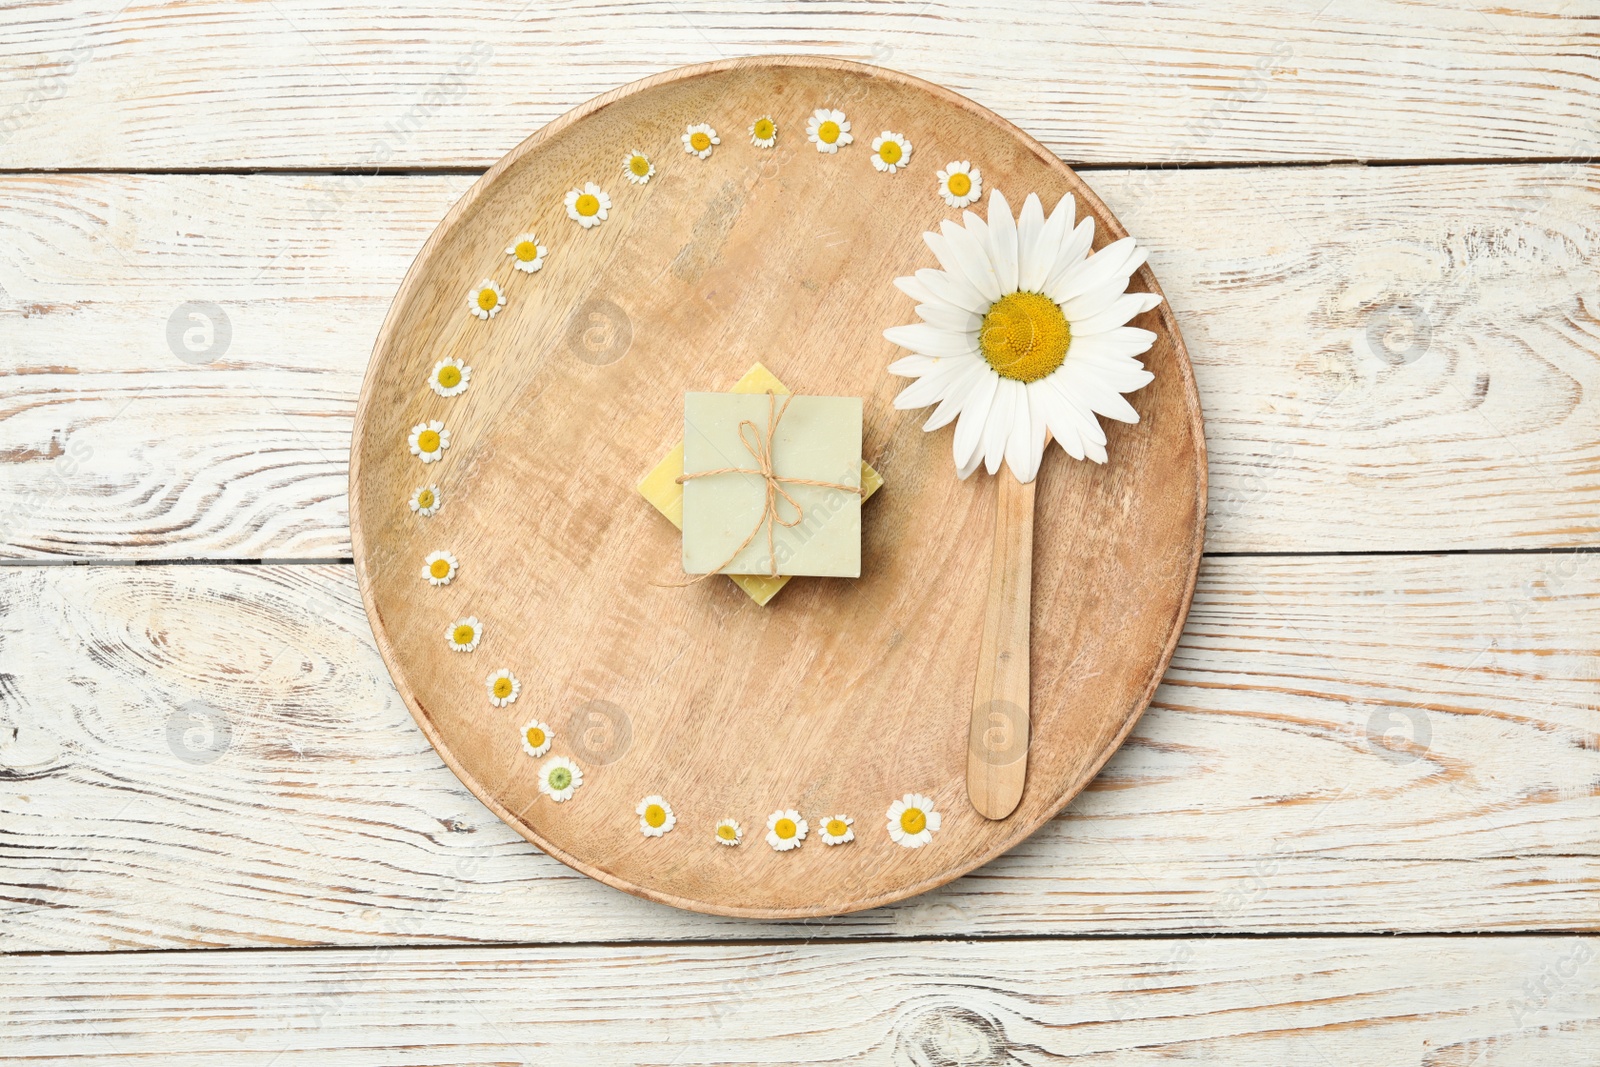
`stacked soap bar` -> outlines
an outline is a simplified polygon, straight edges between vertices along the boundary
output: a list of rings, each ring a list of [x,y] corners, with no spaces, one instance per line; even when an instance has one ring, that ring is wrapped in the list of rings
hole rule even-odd
[[[769,602],[794,574],[857,576],[859,572],[859,506],[884,483],[876,471],[860,459],[861,410],[859,398],[794,397],[779,422],[773,440],[773,469],[779,475],[860,486],[860,496],[839,489],[786,482],[779,483],[803,508],[805,517],[796,527],[773,527],[780,576],[770,577],[765,527],[736,556],[732,551],[758,526],[765,503],[765,479],[755,474],[722,474],[676,482],[686,472],[758,466],[739,432],[739,423],[749,420],[764,439],[769,424],[770,392],[784,398],[790,391],[759,362],[726,394],[690,394],[686,400],[686,437],[637,485],[642,495],[684,532],[684,568],[689,574],[721,569],[761,606]],[[787,502],[779,502],[780,514],[788,520],[794,516]],[[690,495],[689,521],[685,523],[685,491]]]

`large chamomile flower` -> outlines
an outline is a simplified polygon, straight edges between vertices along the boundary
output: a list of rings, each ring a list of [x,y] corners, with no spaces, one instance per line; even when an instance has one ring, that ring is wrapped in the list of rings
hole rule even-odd
[[[923,427],[930,432],[957,420],[952,450],[959,477],[966,478],[981,464],[993,475],[1003,461],[1023,484],[1035,479],[1049,434],[1074,458],[1106,462],[1106,438],[1095,415],[1135,424],[1140,417],[1121,395],[1139,389],[1154,378],[1135,357],[1149,350],[1157,335],[1125,323],[1160,304],[1159,295],[1126,292],[1130,276],[1145,262],[1146,253],[1128,236],[1089,256],[1095,228],[1092,216],[1071,229],[1076,204],[1064,195],[1047,221],[1037,194],[1029,194],[1017,219],[998,189],[990,195],[987,223],[971,211],[963,212],[964,226],[946,219],[941,232],[923,234],[943,270],[923,269],[894,283],[917,302],[921,323],[886,329],[885,338],[915,353],[890,365],[890,373],[918,379],[894,399],[896,409],[939,405]]]

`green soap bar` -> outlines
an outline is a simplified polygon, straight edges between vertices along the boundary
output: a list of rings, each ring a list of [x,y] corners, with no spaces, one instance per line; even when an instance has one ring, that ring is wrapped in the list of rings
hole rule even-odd
[[[762,520],[766,502],[766,481],[757,473],[724,473],[689,479],[683,483],[683,568],[686,573],[768,574],[774,556],[779,575],[860,577],[860,493],[781,480],[787,476],[861,487],[862,404],[859,397],[777,396],[777,408],[789,400],[773,439],[773,468],[781,487],[801,507],[803,518],[792,528],[773,523],[773,553],[769,555],[765,525],[741,551],[735,552]],[[750,442],[766,441],[772,401],[767,394],[687,393],[685,400],[684,474],[728,468],[758,469],[758,461],[740,437],[740,423],[748,421],[743,437]],[[794,521],[795,509],[780,496],[777,502],[779,519]]]

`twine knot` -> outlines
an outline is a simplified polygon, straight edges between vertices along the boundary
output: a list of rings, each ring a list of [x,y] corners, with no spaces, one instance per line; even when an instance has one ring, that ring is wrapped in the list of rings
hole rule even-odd
[[[765,528],[769,558],[769,577],[778,578],[774,538],[776,526],[791,528],[804,521],[804,509],[780,483],[816,486],[860,494],[861,487],[820,480],[783,476],[776,473],[773,464],[773,446],[776,430],[793,396],[787,396],[781,407],[776,404],[776,394],[769,388],[769,418],[764,437],[754,422],[746,418],[739,423],[738,436],[757,464],[755,468],[729,467],[681,475],[676,480],[679,485],[692,479],[732,473],[759,475],[765,483],[765,501],[761,515],[751,532],[726,560],[694,582],[723,571]],[[786,520],[780,516],[779,499],[793,508],[794,518]]]

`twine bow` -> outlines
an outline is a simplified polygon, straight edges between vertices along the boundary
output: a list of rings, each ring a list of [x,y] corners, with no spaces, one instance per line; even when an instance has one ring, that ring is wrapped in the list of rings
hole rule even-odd
[[[777,475],[773,466],[773,443],[777,427],[793,396],[787,396],[782,407],[776,406],[776,394],[769,388],[769,419],[764,439],[755,423],[748,419],[740,421],[738,430],[739,438],[758,464],[756,468],[728,467],[681,475],[676,480],[680,485],[691,479],[731,473],[760,475],[765,482],[765,503],[760,517],[751,532],[726,560],[694,581],[719,573],[745,550],[765,526],[769,558],[770,577],[778,578],[774,539],[775,526],[791,528],[800,524],[804,518],[804,510],[780,483],[816,486],[860,494],[862,488],[841,483]],[[787,521],[780,516],[778,503],[780,498],[794,510],[794,517]]]

